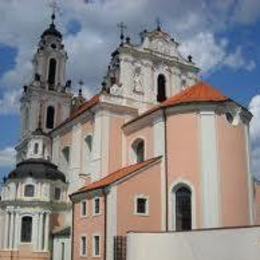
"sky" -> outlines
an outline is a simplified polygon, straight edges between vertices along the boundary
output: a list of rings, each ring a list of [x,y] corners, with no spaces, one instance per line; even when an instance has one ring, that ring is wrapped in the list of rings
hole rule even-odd
[[[152,30],[156,28],[156,20],[159,16],[163,29],[171,34],[174,39],[180,43],[180,49],[183,55],[192,55],[194,61],[201,69],[201,78],[207,81],[225,94],[248,108],[254,115],[250,128],[252,163],[252,173],[260,178],[260,32],[260,0],[252,0],[136,0],[61,0],[57,1],[59,8],[56,21],[57,26],[64,36],[64,42],[69,57],[67,73],[67,78],[72,80],[73,89],[77,92],[79,79],[84,81],[84,94],[88,99],[99,89],[109,61],[111,52],[119,45],[119,30],[116,25],[122,21],[127,25],[126,33],[134,42],[139,43],[139,33],[145,29]],[[41,34],[49,25],[51,11],[50,0],[0,0],[0,137],[0,177],[6,175],[15,165],[15,145],[19,143],[20,133],[19,99],[24,85],[29,83],[32,78],[32,66],[31,61],[36,50]]]

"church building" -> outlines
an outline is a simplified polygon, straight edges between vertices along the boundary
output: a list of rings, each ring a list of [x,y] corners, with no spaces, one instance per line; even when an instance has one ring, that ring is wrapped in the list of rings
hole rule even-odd
[[[201,80],[199,74],[200,70],[193,61],[191,56],[184,58],[178,48],[180,44],[159,26],[151,31],[143,30],[140,43],[134,43],[122,34],[120,44],[111,55],[111,60],[98,93],[88,100],[83,97],[80,89],[78,96],[73,95],[71,81],[66,79],[66,63],[68,59],[61,32],[56,29],[54,14],[49,28],[42,33],[33,61],[34,73],[32,82],[25,87],[20,101],[22,122],[21,139],[17,146],[17,166],[4,180],[0,203],[0,259],[7,260],[37,259],[46,260],[81,260],[85,259],[122,260],[127,259],[128,239],[129,232],[187,232],[199,229],[225,228],[260,224],[260,182],[254,180],[250,166],[250,150],[249,127],[252,116],[248,109],[221,93],[208,83]]]

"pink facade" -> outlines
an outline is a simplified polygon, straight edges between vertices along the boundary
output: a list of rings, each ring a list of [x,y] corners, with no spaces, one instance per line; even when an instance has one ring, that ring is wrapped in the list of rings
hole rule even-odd
[[[101,239],[101,249],[102,245],[104,237],[104,199],[101,195],[101,201],[100,214],[94,217],[93,206],[93,196],[90,195],[85,199],[87,203],[87,216],[82,217],[81,208],[81,202],[74,204],[73,231],[73,238],[72,238],[74,246],[73,249],[73,259],[86,259],[86,256],[81,256],[81,237],[86,235],[87,243],[87,253],[88,259],[94,259],[98,257],[92,257],[93,243],[93,235],[96,234],[100,235]],[[103,259],[104,252],[101,250],[99,258]]]
[[[222,226],[239,226],[250,225],[249,185],[248,180],[248,164],[247,157],[248,159],[247,150],[247,138],[246,134],[247,130],[247,126],[242,124],[235,126],[230,125],[224,116],[220,116],[217,118],[218,140],[219,168],[221,184],[221,196],[222,218]]]
[[[161,199],[162,194],[161,187],[161,166],[159,162],[157,164],[146,169],[136,174],[129,179],[117,185],[117,235],[121,236],[125,236],[129,231],[161,231],[161,220],[162,216]],[[135,214],[135,205],[134,201],[136,196],[143,195],[149,198],[149,212],[148,216],[139,216]]]
[[[200,186],[201,182],[200,163],[199,127],[199,115],[196,113],[184,113],[186,114],[169,115],[167,122],[167,139],[168,161],[168,181],[169,199],[172,199],[174,189],[177,185],[184,184],[192,185],[196,202],[196,223],[193,225],[197,228],[202,228],[203,224],[200,213],[201,207],[201,192]],[[169,212],[170,224],[174,217],[174,213],[171,208]],[[172,229],[174,229],[172,224]]]

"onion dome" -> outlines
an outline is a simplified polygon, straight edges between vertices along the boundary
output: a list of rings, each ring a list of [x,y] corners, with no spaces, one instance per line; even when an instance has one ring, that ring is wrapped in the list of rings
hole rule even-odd
[[[14,179],[21,179],[25,178],[30,177],[34,179],[46,179],[56,181],[56,180],[60,180],[65,183],[66,182],[66,178],[64,174],[60,171],[58,170],[57,166],[50,162],[46,160],[42,159],[28,159],[17,164],[16,169],[9,173],[7,180]]]
[[[52,22],[49,27],[49,28],[45,30],[41,36],[41,38],[44,38],[46,36],[52,36],[56,37],[60,39],[62,39],[62,35],[61,32],[60,32],[57,30],[54,22],[55,18],[55,14],[53,14],[52,17]]]

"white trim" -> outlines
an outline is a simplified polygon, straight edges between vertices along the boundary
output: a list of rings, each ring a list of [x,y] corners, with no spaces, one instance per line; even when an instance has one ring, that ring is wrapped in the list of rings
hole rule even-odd
[[[102,215],[101,214],[101,198],[97,196],[96,195],[93,199],[93,214],[91,215],[96,216]],[[98,200],[99,200],[99,211],[97,214],[95,211],[95,201]]]
[[[115,185],[111,187],[109,192],[107,196],[107,240],[106,247],[107,260],[114,260],[114,238],[117,234],[117,186]]]
[[[220,208],[221,210],[220,201],[221,203],[220,194],[220,181],[218,161],[217,139],[216,116],[215,111],[201,111],[200,114],[200,141],[201,173],[202,207],[203,224],[202,228],[215,228],[220,226]]]
[[[197,227],[196,205],[196,191],[193,185],[190,181],[187,180],[182,178],[178,178],[170,187],[169,192],[169,218],[169,226],[172,231],[176,230],[176,218],[175,214],[176,202],[175,194],[176,190],[177,189],[182,186],[187,187],[190,189],[191,193],[191,199],[192,219],[191,217],[192,223],[192,229],[196,229]]]
[[[93,234],[92,237],[92,257],[101,257],[101,235],[99,234]],[[99,254],[96,254],[95,245],[95,237],[99,237]]]
[[[147,196],[143,194],[137,194],[139,195],[135,195],[134,200],[134,210],[133,214],[137,216],[148,216],[146,217],[150,216],[150,207],[149,196]],[[144,213],[137,212],[137,210],[138,202],[137,204],[138,199],[145,199],[146,201],[146,206],[145,208],[146,212]]]
[[[85,234],[81,234],[80,239],[80,257],[87,257],[88,255],[88,242],[87,235]],[[85,238],[85,244],[86,242],[85,246],[86,248],[86,252],[87,253],[83,254],[83,249],[82,238]]]
[[[247,159],[246,157],[247,163],[247,168],[248,186],[248,197],[249,209],[249,213],[250,225],[251,225],[255,224],[254,203],[253,187],[254,185],[253,177],[251,171],[251,150],[249,130],[249,126],[247,125],[244,126],[245,132],[246,151]]]

